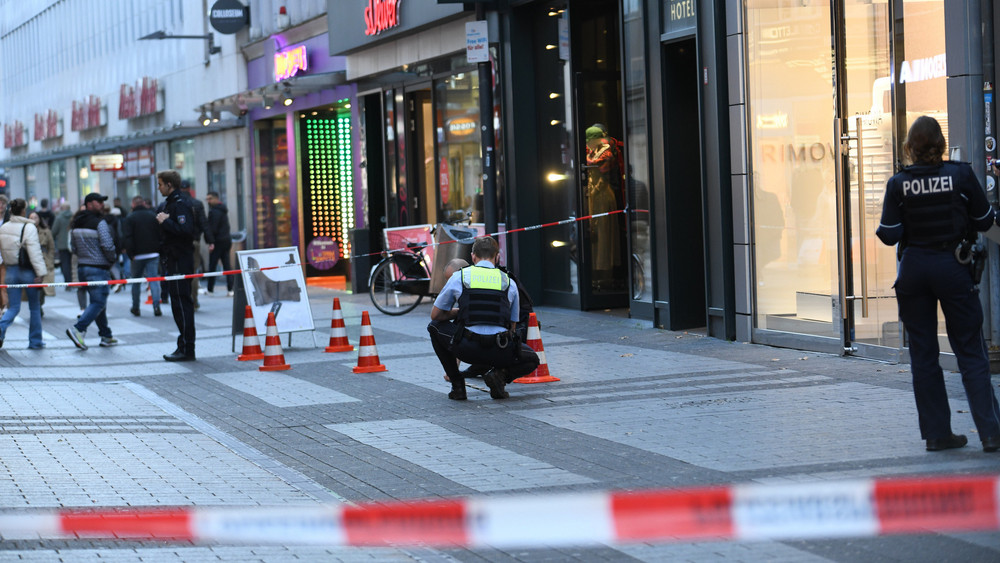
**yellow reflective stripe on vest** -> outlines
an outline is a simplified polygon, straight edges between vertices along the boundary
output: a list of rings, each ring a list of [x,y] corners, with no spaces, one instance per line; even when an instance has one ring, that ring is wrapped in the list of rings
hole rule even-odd
[[[462,270],[463,274],[463,284],[470,289],[486,289],[499,291],[503,291],[503,273],[498,269],[473,266]]]

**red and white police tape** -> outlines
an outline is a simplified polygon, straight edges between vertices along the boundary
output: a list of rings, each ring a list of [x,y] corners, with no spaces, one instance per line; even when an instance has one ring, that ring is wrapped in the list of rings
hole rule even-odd
[[[126,285],[135,283],[173,281],[187,279],[196,279],[208,277],[216,277],[240,274],[245,271],[237,269],[218,272],[212,272],[142,278],[132,278],[102,281],[82,282],[68,282],[28,284],[0,284],[0,288],[14,289],[25,288],[68,287],[84,287],[110,285]],[[476,237],[505,235],[534,230],[628,212],[648,212],[648,210],[638,210],[621,209],[613,211],[579,217],[571,217],[564,220],[481,235]],[[355,255],[350,258],[401,252],[411,250],[407,248],[389,250]],[[300,264],[286,264],[279,266],[267,267],[245,270],[246,271],[263,271],[292,266],[300,266]],[[441,245],[464,241],[450,240],[426,244],[420,248],[433,248]]]
[[[524,495],[442,500],[401,501],[352,505],[261,507],[196,507],[103,509],[0,512],[0,538],[151,538],[202,542],[299,545],[483,547],[579,546],[649,542],[788,540],[946,532],[994,531],[1000,529],[1000,475],[874,479],[783,485],[751,484],[669,490]]]

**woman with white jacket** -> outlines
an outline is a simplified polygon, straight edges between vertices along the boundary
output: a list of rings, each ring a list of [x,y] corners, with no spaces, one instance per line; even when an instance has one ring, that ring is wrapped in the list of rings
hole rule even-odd
[[[47,272],[36,227],[26,216],[27,205],[24,199],[16,198],[9,203],[11,214],[10,220],[0,225],[0,255],[6,268],[5,284],[21,284],[40,283]],[[42,337],[39,289],[30,288],[26,290],[29,306],[29,349],[40,349],[45,346]],[[20,289],[8,291],[9,307],[0,319],[0,348],[3,343],[7,329],[19,313],[22,293]],[[27,250],[32,268],[23,268],[18,265],[19,250],[23,244]]]

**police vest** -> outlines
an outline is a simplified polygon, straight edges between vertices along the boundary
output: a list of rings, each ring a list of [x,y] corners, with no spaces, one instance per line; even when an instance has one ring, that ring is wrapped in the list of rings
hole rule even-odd
[[[464,326],[481,325],[490,325],[506,327],[510,321],[510,305],[507,295],[511,279],[499,269],[475,266],[471,266],[461,269],[461,275],[463,290],[458,299],[459,311],[458,319]]]
[[[965,200],[961,197],[960,180],[960,165],[954,162],[944,161],[936,170],[928,166],[912,166],[903,169],[896,178],[902,189],[902,199],[904,231],[907,243],[917,246],[929,246],[939,244],[957,242],[964,238],[969,227],[969,220]],[[913,172],[919,167],[919,175]]]

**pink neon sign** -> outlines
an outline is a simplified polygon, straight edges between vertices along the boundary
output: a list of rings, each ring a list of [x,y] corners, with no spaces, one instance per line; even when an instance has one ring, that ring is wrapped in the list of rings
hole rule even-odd
[[[306,48],[303,44],[278,53],[274,54],[274,77],[276,82],[289,78],[307,70],[308,69],[307,54]]]

